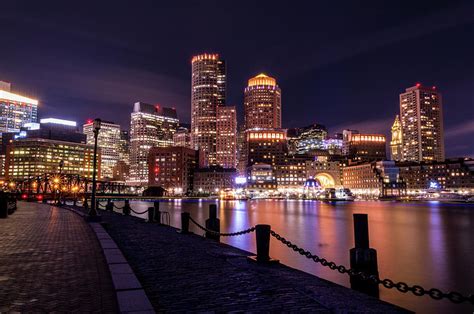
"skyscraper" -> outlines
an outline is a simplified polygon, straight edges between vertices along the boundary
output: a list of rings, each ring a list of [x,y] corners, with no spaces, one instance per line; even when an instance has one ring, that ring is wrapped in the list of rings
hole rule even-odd
[[[191,98],[191,140],[193,148],[202,150],[207,165],[213,165],[217,164],[216,154],[217,146],[217,106],[225,106],[226,96],[226,75],[225,62],[219,58],[219,54],[203,54],[192,57],[192,75]]]
[[[236,168],[237,160],[237,155],[236,151],[237,145],[237,118],[235,106],[217,106],[217,125],[216,160],[217,164],[225,168]]]
[[[132,184],[144,185],[148,183],[148,158],[149,150],[153,147],[167,147],[173,145],[173,135],[178,127],[179,123],[175,109],[138,102],[133,105],[135,106],[131,115],[130,140],[130,177],[127,181]]]
[[[403,147],[403,141],[401,125],[400,120],[398,115],[397,115],[391,128],[391,140],[390,145],[391,159],[397,161],[401,161],[403,157],[402,151]]]
[[[29,98],[18,94],[12,93],[10,83],[4,82],[0,82],[0,133],[7,132],[19,132],[21,127],[22,127],[27,123],[36,123],[37,121],[38,100]]]
[[[404,93],[400,94],[400,119],[402,132],[403,146],[403,161],[414,161],[418,162],[425,161],[443,161],[445,160],[442,103],[441,94],[437,91],[435,86],[429,88],[418,83],[414,86],[406,89]]]
[[[120,154],[121,136],[120,125],[107,121],[102,121],[100,131],[98,137],[98,146],[101,150],[101,168],[102,166],[101,178],[113,178],[113,168],[120,159]],[[88,120],[83,126],[83,132],[87,137],[87,144],[94,145],[93,120]]]
[[[281,109],[281,90],[276,83],[275,79],[264,74],[260,74],[255,77],[249,79],[248,84],[244,91],[244,118],[245,130],[256,128],[268,129],[277,128],[281,128],[281,122],[282,118]]]

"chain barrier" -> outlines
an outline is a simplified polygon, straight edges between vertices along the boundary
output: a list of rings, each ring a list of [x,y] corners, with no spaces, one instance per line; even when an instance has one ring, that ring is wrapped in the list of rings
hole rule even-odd
[[[148,209],[142,212],[138,212],[134,210],[131,208],[130,209],[131,211],[137,215],[139,215],[144,214],[148,212]]]
[[[253,232],[255,231],[255,226],[252,227],[241,231],[230,233],[223,233],[208,229],[198,223],[191,217],[189,217],[190,221],[194,223],[197,227],[204,231],[212,234],[226,237],[229,236],[237,236]]]
[[[116,206],[115,204],[113,205],[114,207],[115,208],[119,210],[121,210],[125,207],[123,205],[122,207]]]
[[[343,265],[338,265],[332,261],[329,261],[300,247],[280,235],[271,229],[270,234],[282,243],[294,251],[307,258],[312,260],[316,263],[318,263],[325,267],[335,270],[342,274],[346,273],[350,276],[357,276],[364,280],[370,280],[389,289],[396,288],[399,292],[406,293],[410,291],[416,296],[429,295],[432,299],[439,300],[445,298],[454,303],[462,303],[466,301],[474,305],[474,295],[465,296],[458,292],[443,293],[441,290],[434,288],[428,290],[418,285],[409,286],[407,283],[401,282],[396,283],[389,279],[381,279],[375,275],[370,275],[363,272],[357,271],[351,268],[347,268]]]

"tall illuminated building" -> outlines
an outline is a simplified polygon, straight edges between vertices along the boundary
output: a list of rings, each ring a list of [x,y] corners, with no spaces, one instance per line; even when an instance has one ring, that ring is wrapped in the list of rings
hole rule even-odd
[[[404,93],[400,94],[400,119],[402,132],[403,146],[402,152],[404,161],[413,161],[417,162],[428,161],[444,161],[445,157],[442,103],[441,95],[436,89],[436,87],[425,87],[418,83],[414,86],[406,89]]]
[[[244,91],[244,122],[246,130],[257,128],[268,129],[277,128],[281,128],[282,115],[281,110],[281,90],[277,84],[275,79],[264,74],[260,74],[255,77],[249,79],[248,84]]]
[[[402,148],[403,150],[403,143],[402,130],[400,120],[398,115],[397,115],[391,128],[391,140],[390,145],[391,159],[397,161],[401,161],[403,157]]]
[[[28,123],[37,123],[38,100],[26,97],[22,95],[11,92],[11,87],[10,83],[4,82],[0,82],[0,133],[7,132],[19,132],[21,127]]]
[[[102,121],[100,131],[98,137],[98,146],[101,150],[101,165],[102,169],[101,174],[101,179],[109,179],[113,178],[113,169],[114,167],[120,159],[121,132],[120,125],[107,121]],[[83,132],[87,137],[87,144],[94,145],[94,134],[93,132],[94,128],[92,120],[88,120],[83,126]]]
[[[149,152],[152,147],[164,147],[173,146],[173,136],[179,125],[176,110],[172,108],[169,108],[138,102],[134,104],[133,112],[131,114],[130,139],[130,176],[127,182],[131,184],[140,185],[146,185],[148,182],[148,156]]]
[[[205,159],[207,165],[217,165],[217,107],[225,105],[226,97],[226,73],[225,62],[219,58],[219,54],[202,54],[192,57],[191,102],[191,141],[194,149],[199,149],[203,152]]]
[[[237,118],[235,106],[217,106],[217,121],[216,128],[217,132],[216,149],[216,163],[224,168],[236,168],[237,162]]]

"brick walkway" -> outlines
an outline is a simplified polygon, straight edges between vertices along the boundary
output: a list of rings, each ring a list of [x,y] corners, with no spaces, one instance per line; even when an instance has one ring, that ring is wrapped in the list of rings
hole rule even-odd
[[[85,221],[76,214],[64,209],[60,209],[42,204],[19,202],[17,211],[7,219],[0,219],[0,312],[14,311],[27,312],[117,312],[116,298],[108,269],[99,244],[95,235]]]
[[[181,235],[173,228],[149,224],[139,219],[106,212],[102,212],[103,221],[107,223],[106,229],[119,246],[140,281],[155,309],[166,312],[201,311],[215,311],[219,312],[234,311],[292,312],[349,313],[374,312],[397,313],[405,311],[402,309],[303,272],[280,265],[272,266],[259,266],[246,260],[247,252],[223,244],[219,244],[196,235]]]

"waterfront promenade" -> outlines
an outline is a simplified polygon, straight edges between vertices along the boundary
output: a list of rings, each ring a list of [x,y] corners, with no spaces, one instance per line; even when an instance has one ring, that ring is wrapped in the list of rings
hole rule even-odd
[[[264,266],[249,262],[246,257],[249,253],[229,246],[208,240],[198,235],[181,235],[174,228],[147,223],[139,218],[123,216],[115,213],[101,212],[105,228],[122,252],[140,282],[155,310],[167,312],[184,311],[258,311],[271,312],[292,311],[354,313],[372,312],[404,313],[403,309],[297,270],[282,265]],[[0,302],[0,311],[88,311],[117,312],[118,308],[106,260],[93,231],[81,217],[71,211],[40,204],[20,202],[16,213],[7,219],[0,220],[1,251],[0,268],[2,275]]]

